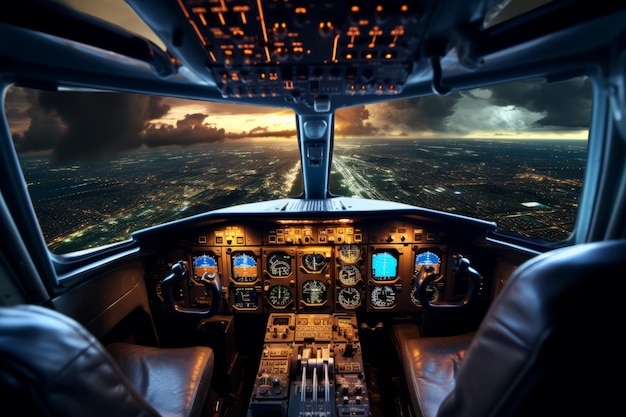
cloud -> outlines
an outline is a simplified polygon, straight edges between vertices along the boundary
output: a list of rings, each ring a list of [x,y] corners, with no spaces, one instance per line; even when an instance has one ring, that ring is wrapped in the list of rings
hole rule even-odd
[[[162,103],[163,98],[131,94],[83,92],[67,92],[63,93],[37,92],[33,90],[27,93],[30,105],[26,113],[30,119],[29,128],[22,134],[13,136],[18,152],[52,150],[56,158],[61,162],[69,162],[79,158],[97,159],[123,150],[135,148],[141,145],[143,140],[141,135],[149,119],[163,116],[170,108]]]
[[[447,119],[454,114],[456,103],[461,97],[459,93],[452,93],[451,95],[443,97],[437,96],[428,96],[388,102],[383,105],[378,105],[368,106],[377,125],[379,125],[382,132],[401,131],[422,132],[426,131],[443,132],[451,131],[447,123]]]
[[[228,135],[228,138],[265,138],[269,137],[282,138],[296,138],[296,129],[289,129],[277,131],[273,131],[266,127],[256,127],[247,132],[242,134],[238,136],[231,134]]]
[[[257,128],[250,132],[232,133],[206,122],[210,115],[201,112],[187,114],[173,124],[153,123],[172,113],[172,100],[156,96],[106,92],[72,92],[54,93],[16,88],[12,88],[7,96],[7,115],[14,130],[13,139],[18,152],[51,151],[59,163],[68,163],[78,160],[111,157],[119,152],[145,146],[189,145],[221,141],[225,139],[239,139],[253,137],[295,137],[295,129],[274,131],[264,128]],[[233,111],[233,106],[225,106],[224,113]]]
[[[491,94],[490,101],[493,105],[504,106],[513,106],[543,115],[533,125],[538,128],[548,128],[560,130],[565,129],[587,129],[590,125],[592,102],[592,88],[590,80],[586,78],[577,78],[564,82],[547,83],[541,80],[532,80],[490,87]]]
[[[380,132],[380,128],[373,125],[373,123],[369,120],[370,116],[370,112],[366,106],[360,105],[339,110],[335,114],[335,134],[341,136],[378,136]]]
[[[11,87],[7,92],[6,103],[7,115],[17,152],[52,150],[55,157],[62,162],[69,162],[79,159],[108,157],[118,152],[144,146],[188,145],[234,139],[278,137],[292,138],[296,136],[295,125],[286,127],[283,121],[272,124],[270,118],[261,119],[268,125],[234,131],[225,130],[224,125],[237,130],[237,125],[220,118],[225,115],[254,116],[257,120],[264,115],[275,114],[276,110],[259,107],[196,101],[135,94],[94,92],[73,92],[55,93]],[[427,96],[340,109],[335,115],[335,136],[357,137],[438,135],[463,136],[478,132],[486,134],[498,133],[511,135],[529,132],[585,130],[589,127],[592,102],[591,82],[583,77],[564,82],[547,83],[540,80],[530,80],[453,93],[445,97]]]
[[[65,134],[66,127],[61,118],[57,113],[38,105],[30,104],[37,101],[37,94],[34,90],[10,89],[7,95],[7,102],[11,102],[11,106],[7,106],[7,118],[11,121],[10,125],[12,130],[23,133],[17,133],[13,135],[16,149],[19,152],[46,151],[58,145],[60,137]]]
[[[396,135],[409,134],[413,135],[468,135],[478,132],[497,132],[506,131],[508,135],[542,131],[566,131],[587,129],[590,123],[592,100],[591,82],[585,78],[577,78],[564,82],[550,83],[537,79],[499,85],[453,93],[447,96],[427,96],[401,100],[367,106],[367,119],[371,134]],[[351,113],[343,117],[349,120],[357,117],[359,113]],[[358,125],[359,121],[351,120],[351,125]]]
[[[151,147],[173,145],[190,145],[200,143],[210,143],[224,140],[225,136],[225,130],[221,128],[217,128],[204,123],[203,122],[209,115],[197,113],[186,115],[184,119],[178,121],[175,127],[170,125],[162,125],[158,127],[154,125],[149,125],[142,136],[143,143]]]

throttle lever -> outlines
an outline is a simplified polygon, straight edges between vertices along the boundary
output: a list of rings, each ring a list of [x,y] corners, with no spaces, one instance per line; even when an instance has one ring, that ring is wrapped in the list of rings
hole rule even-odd
[[[172,268],[172,273],[166,277],[161,282],[161,288],[165,302],[175,311],[179,313],[194,315],[199,315],[207,317],[213,316],[219,308],[221,302],[222,296],[219,274],[210,277],[202,276],[201,281],[208,293],[212,294],[212,302],[208,309],[190,308],[183,307],[178,304],[174,296],[174,284],[181,282],[187,274],[186,262],[182,261],[175,262]]]

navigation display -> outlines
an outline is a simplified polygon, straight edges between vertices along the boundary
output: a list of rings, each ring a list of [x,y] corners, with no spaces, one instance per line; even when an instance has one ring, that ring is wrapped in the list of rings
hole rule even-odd
[[[385,281],[396,280],[398,273],[398,256],[396,251],[381,250],[372,254],[371,261],[371,276],[374,281]]]

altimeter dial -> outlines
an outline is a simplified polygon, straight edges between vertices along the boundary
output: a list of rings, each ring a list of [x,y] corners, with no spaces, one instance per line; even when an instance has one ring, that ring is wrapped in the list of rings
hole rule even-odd
[[[361,305],[361,294],[357,287],[345,287],[339,291],[337,300],[340,306],[345,309],[355,309]]]

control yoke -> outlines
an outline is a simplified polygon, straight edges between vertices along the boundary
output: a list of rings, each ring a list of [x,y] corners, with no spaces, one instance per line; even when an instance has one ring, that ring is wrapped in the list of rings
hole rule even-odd
[[[187,274],[186,262],[182,261],[178,261],[172,267],[172,273],[163,279],[161,283],[162,294],[167,304],[176,312],[181,313],[195,315],[199,315],[207,317],[213,316],[219,308],[222,299],[220,279],[218,274],[212,277],[202,277],[201,281],[207,291],[211,296],[211,304],[207,309],[189,308],[183,307],[177,303],[174,294],[174,288],[175,284],[182,282]]]
[[[474,268],[470,266],[470,260],[460,255],[453,255],[453,261],[452,268],[458,275],[467,277],[468,285],[464,298],[458,302],[430,302],[427,292],[428,285],[436,280],[441,276],[432,272],[432,270],[426,269],[421,273],[418,292],[418,299],[424,309],[452,309],[465,308],[473,305],[477,299],[482,285],[482,277]]]

